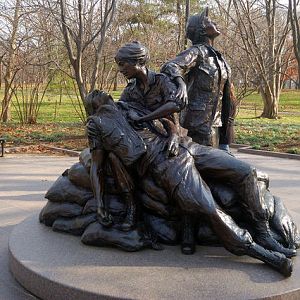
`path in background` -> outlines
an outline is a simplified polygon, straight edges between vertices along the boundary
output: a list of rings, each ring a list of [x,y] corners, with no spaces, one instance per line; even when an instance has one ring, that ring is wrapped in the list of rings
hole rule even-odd
[[[31,214],[40,210],[45,203],[44,195],[46,191],[56,179],[63,171],[79,160],[75,157],[24,155],[8,155],[0,159],[0,300],[18,300],[37,299],[25,291],[14,279],[10,273],[8,267],[8,239],[13,227]],[[255,165],[260,169],[268,173],[271,180],[271,192],[283,198],[285,203],[290,210],[300,213],[300,161],[279,158],[259,156],[246,154],[236,154],[237,157]]]

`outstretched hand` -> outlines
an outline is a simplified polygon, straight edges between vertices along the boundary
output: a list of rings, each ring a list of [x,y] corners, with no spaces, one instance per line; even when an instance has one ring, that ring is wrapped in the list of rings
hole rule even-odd
[[[129,110],[128,113],[128,117],[130,120],[138,122],[140,119],[139,115],[133,110]]]
[[[133,110],[129,110],[127,116],[128,116],[128,120],[131,125],[135,128],[137,129],[141,127],[141,123],[140,121],[141,117]]]
[[[275,213],[271,221],[272,226],[276,229],[276,233],[277,232],[282,236],[289,248],[299,248],[300,246],[300,236],[297,227],[280,198],[274,196],[275,209]]]
[[[177,85],[178,87],[176,92],[175,97],[182,100],[185,105],[187,104],[188,97],[187,93],[187,89],[186,85],[184,81],[181,77],[179,77],[176,79]]]
[[[281,221],[280,226],[278,226],[279,232],[280,232],[283,237],[284,235],[285,240],[288,244],[288,247],[291,248],[295,248],[298,246],[299,248],[299,234],[297,231],[296,225],[294,223],[290,217],[290,216],[286,215],[288,216],[283,217]]]
[[[112,226],[113,222],[112,216],[105,211],[101,208],[98,208],[97,210],[97,214],[99,223],[106,227],[108,227]]]
[[[179,138],[177,134],[171,134],[169,138],[167,152],[168,152],[168,156],[177,156],[179,151]]]

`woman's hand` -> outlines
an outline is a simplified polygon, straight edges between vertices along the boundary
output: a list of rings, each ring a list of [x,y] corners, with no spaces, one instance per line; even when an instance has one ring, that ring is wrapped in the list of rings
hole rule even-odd
[[[112,216],[106,212],[103,208],[98,207],[97,212],[98,219],[100,224],[101,224],[106,227],[108,227],[112,226],[113,222]]]
[[[181,99],[186,106],[187,102],[188,98],[186,85],[184,81],[181,77],[177,77],[176,80],[177,86],[178,86],[175,97]]]
[[[168,156],[177,156],[179,151],[179,138],[177,134],[173,133],[174,134],[171,134],[169,138],[167,152],[168,152]]]
[[[138,129],[142,127],[141,121],[141,117],[133,110],[129,110],[127,115],[128,117],[128,121],[133,128]]]
[[[129,110],[128,113],[128,118],[133,121],[135,122],[139,122],[141,118],[134,110]]]

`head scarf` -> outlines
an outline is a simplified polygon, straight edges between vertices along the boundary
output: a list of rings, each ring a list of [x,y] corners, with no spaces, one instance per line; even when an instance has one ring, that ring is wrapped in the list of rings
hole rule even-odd
[[[116,61],[127,61],[135,63],[140,63],[138,64],[144,65],[148,62],[149,58],[149,52],[147,48],[143,45],[137,41],[133,41],[135,42],[128,43],[121,47],[117,52],[115,58]]]

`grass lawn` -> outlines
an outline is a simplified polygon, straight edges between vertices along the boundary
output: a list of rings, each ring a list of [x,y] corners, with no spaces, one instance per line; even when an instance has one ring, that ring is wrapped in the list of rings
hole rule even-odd
[[[259,118],[263,105],[259,94],[255,93],[242,100],[235,123],[235,143],[251,145],[253,148],[266,150],[300,154],[300,91],[283,91],[281,94],[279,108],[279,120],[272,120]]]
[[[14,105],[12,108],[12,123],[0,124],[0,136],[6,138],[9,146],[25,145],[43,143],[51,143],[63,147],[79,150],[87,146],[86,139],[82,138],[85,134],[84,125],[79,115],[83,108],[75,95],[64,95],[61,97],[53,92],[47,93],[41,105],[38,117],[38,124],[32,125],[23,125],[18,124],[18,115]],[[247,144],[252,146],[256,149],[260,149],[300,154],[300,91],[283,91],[281,95],[279,108],[280,114],[278,120],[258,119],[262,109],[262,102],[259,94],[255,93],[242,100],[236,120],[235,125],[235,142],[241,144]],[[121,91],[111,93],[115,100],[119,99]]]

